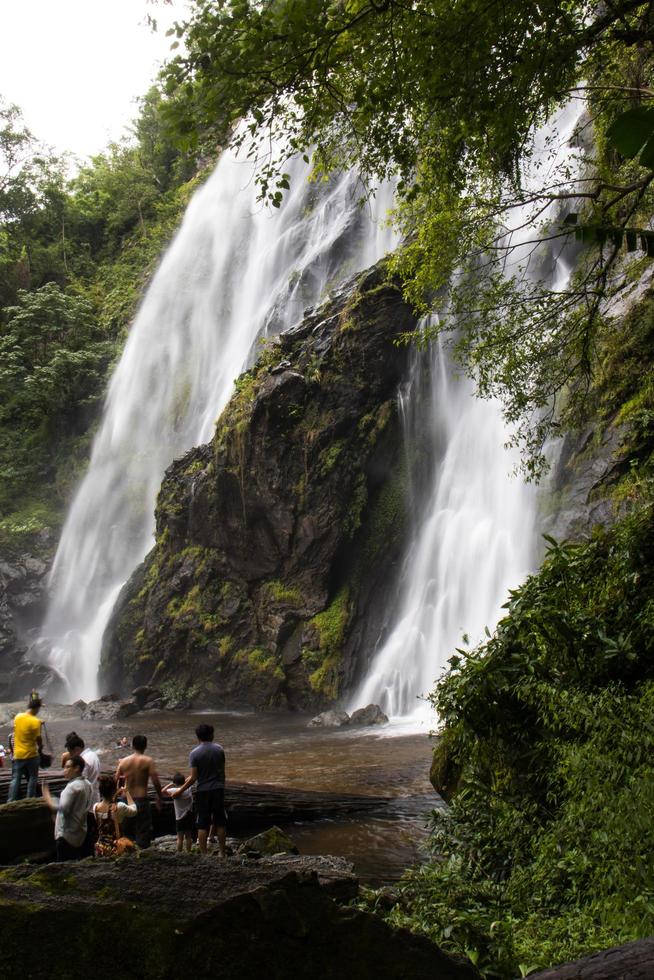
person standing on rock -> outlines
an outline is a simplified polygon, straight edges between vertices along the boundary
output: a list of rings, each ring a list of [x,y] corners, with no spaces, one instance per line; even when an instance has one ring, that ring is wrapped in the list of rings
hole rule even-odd
[[[100,773],[100,761],[98,755],[91,749],[85,747],[85,742],[77,733],[73,731],[66,736],[65,745],[66,751],[62,754],[61,763],[63,769],[66,762],[74,755],[81,755],[85,762],[84,776],[91,784],[93,791],[92,805],[100,801],[100,795],[98,787],[98,780]]]
[[[202,854],[207,854],[207,842],[210,826],[215,826],[218,839],[220,856],[224,859],[226,852],[226,816],[224,806],[225,768],[225,753],[222,746],[214,742],[214,726],[203,723],[196,726],[196,735],[199,745],[190,752],[189,761],[191,774],[179,788],[170,794],[174,800],[179,797],[194,784],[197,784],[195,796],[197,815],[198,845]]]
[[[137,815],[125,825],[125,833],[141,848],[148,848],[152,842],[153,830],[150,803],[148,799],[148,785],[151,780],[157,794],[156,806],[161,807],[162,786],[153,759],[144,754],[147,747],[147,737],[143,735],[135,735],[132,740],[134,753],[119,761],[116,772],[116,777],[119,787],[124,786],[131,795],[137,807]]]
[[[39,757],[42,746],[41,728],[42,722],[37,716],[43,701],[34,693],[30,698],[26,711],[18,713],[14,718],[13,742],[12,777],[8,797],[8,803],[19,799],[20,789],[23,774],[27,780],[27,786],[26,797],[36,797],[38,790]]]
[[[56,861],[78,860],[85,856],[84,847],[87,836],[87,816],[91,806],[92,792],[91,784],[84,777],[85,761],[80,755],[73,755],[64,765],[64,774],[67,784],[58,800],[52,797],[47,783],[42,783],[42,791],[45,802],[56,815],[55,824]]]

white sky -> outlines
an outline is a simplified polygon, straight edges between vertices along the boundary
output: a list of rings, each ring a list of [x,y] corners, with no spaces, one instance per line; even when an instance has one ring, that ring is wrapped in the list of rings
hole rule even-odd
[[[82,157],[99,152],[113,139],[119,138],[136,113],[135,98],[145,93],[167,55],[173,38],[165,38],[165,30],[176,20],[182,20],[188,7],[187,0],[174,0],[172,5],[135,0],[0,0],[0,95],[22,107],[25,123],[34,135],[59,151],[69,150]],[[146,12],[158,21],[158,32],[153,34],[145,23]]]

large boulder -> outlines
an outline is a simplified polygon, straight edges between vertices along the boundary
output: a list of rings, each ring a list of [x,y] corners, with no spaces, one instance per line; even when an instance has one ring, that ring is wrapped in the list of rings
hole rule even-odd
[[[650,980],[654,975],[654,938],[647,938],[628,943],[592,954],[575,961],[531,974],[529,980]]]
[[[89,702],[84,708],[81,715],[82,720],[109,720],[124,719],[138,712],[138,705],[133,701],[123,701],[117,694],[113,694],[105,695],[97,700]]]
[[[47,698],[52,694],[59,693],[66,687],[65,681],[55,669],[44,663],[34,662],[21,655],[12,670],[8,670],[0,680],[0,701],[7,701],[26,700],[32,690],[37,690],[42,696]]]
[[[417,322],[398,289],[381,266],[355,280],[319,310],[308,313],[303,323],[268,345],[257,364],[237,381],[235,394],[217,424],[213,441],[188,453],[167,470],[156,508],[156,545],[120,593],[104,637],[101,665],[102,685],[125,692],[146,685],[158,687],[171,702],[186,698],[217,706],[285,707],[320,710],[330,706],[364,668],[363,655],[373,647],[387,612],[403,540],[406,477],[395,394],[406,370],[406,354],[392,342]]]
[[[33,798],[0,805],[0,864],[8,864],[27,859],[37,860],[52,859],[54,855],[54,835],[53,818],[50,810],[41,798]]]
[[[333,709],[330,709],[312,718],[308,724],[311,727],[331,728],[349,725],[350,721],[350,717],[345,711]]]
[[[389,718],[382,710],[380,706],[375,704],[368,704],[366,707],[355,710],[350,717],[350,726],[364,726],[385,725],[389,723]]]
[[[284,865],[268,864],[147,852],[137,857],[47,865],[38,869],[19,867],[0,872],[0,905],[2,909],[3,969],[8,977],[25,973],[25,936],[38,932],[38,954],[29,958],[29,975],[34,980],[68,980],[72,976],[92,976],[110,949],[112,974],[136,980],[172,980],[181,973],[227,980],[261,976],[275,980],[340,980],[344,976],[354,980],[481,980],[470,961],[449,956],[425,938],[389,926],[372,914],[338,905],[321,888],[316,873],[289,872]],[[74,921],[75,946],[61,940],[69,931]]]

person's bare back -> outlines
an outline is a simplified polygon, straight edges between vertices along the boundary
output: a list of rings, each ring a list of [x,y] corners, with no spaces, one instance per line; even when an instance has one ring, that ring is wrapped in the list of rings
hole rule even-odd
[[[118,762],[117,775],[119,780],[123,777],[127,789],[134,799],[145,798],[147,794],[149,781],[153,773],[156,775],[153,758],[136,752]]]
[[[135,751],[130,755],[120,760],[117,767],[116,776],[120,787],[123,780],[134,800],[141,800],[147,798],[148,786],[150,779],[159,797],[161,793],[161,784],[154,761],[151,757],[145,755],[143,750],[147,745],[147,741],[144,736],[135,736],[133,740]],[[142,749],[140,744],[145,742]]]

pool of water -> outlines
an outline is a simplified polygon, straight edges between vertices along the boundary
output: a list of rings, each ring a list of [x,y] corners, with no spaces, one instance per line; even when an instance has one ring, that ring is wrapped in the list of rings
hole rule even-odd
[[[394,726],[368,729],[317,729],[307,727],[308,715],[206,712],[149,712],[112,723],[55,717],[46,724],[58,760],[66,733],[75,729],[100,756],[104,768],[112,768],[129,750],[119,748],[116,743],[123,736],[148,735],[148,754],[153,756],[162,775],[169,776],[177,769],[188,772],[188,752],[197,744],[193,730],[200,720],[215,725],[215,737],[225,748],[227,763],[227,799],[230,779],[241,782],[265,783],[344,794],[360,794],[393,797],[392,804],[380,814],[345,820],[295,823],[287,828],[303,854],[330,853],[348,857],[363,880],[379,882],[396,880],[406,867],[423,859],[427,819],[440,802],[428,780],[432,744],[426,734],[405,734]],[[6,743],[9,727],[0,728],[0,741]]]

